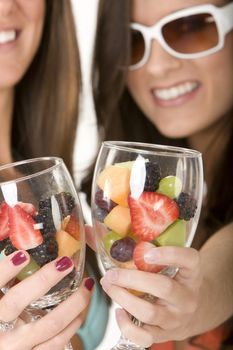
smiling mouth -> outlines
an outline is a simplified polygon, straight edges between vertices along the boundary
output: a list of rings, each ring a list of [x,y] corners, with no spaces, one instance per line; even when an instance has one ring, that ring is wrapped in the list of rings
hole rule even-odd
[[[16,40],[17,36],[17,34],[16,30],[3,30],[1,31],[0,32],[0,45],[2,45],[10,43]]]
[[[153,91],[153,95],[157,98],[164,101],[173,100],[182,96],[186,94],[190,93],[196,89],[198,89],[197,88],[199,84],[196,82],[186,82],[184,83],[170,88],[158,89],[154,89]]]

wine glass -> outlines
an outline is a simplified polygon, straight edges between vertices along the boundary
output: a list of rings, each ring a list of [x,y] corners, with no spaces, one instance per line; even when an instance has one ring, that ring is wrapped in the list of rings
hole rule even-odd
[[[165,274],[173,278],[178,270],[176,266],[147,265],[143,259],[143,253],[148,249],[158,246],[190,246],[197,226],[201,208],[203,185],[203,177],[202,156],[198,151],[177,147],[118,141],[105,141],[102,145],[97,159],[92,186],[92,218],[99,256],[105,271],[116,267],[146,271]],[[125,349],[145,350],[140,347],[121,336],[119,342],[112,350]],[[155,298],[137,291],[130,291],[151,302],[155,302]],[[140,321],[132,318],[135,323],[140,326]]]
[[[8,255],[17,250],[26,250],[30,256],[30,262],[22,271],[1,290],[5,293],[15,284],[31,275],[49,262],[59,257],[68,256],[73,260],[74,266],[73,270],[66,276],[45,295],[31,303],[25,310],[33,321],[39,318],[74,292],[80,284],[82,279],[85,259],[85,241],[83,217],[77,193],[70,175],[62,159],[55,157],[42,157],[9,164],[0,167],[0,220],[5,226],[0,238],[0,252],[1,256]],[[13,324],[6,324],[7,329],[12,329]],[[64,349],[72,349],[71,343]]]

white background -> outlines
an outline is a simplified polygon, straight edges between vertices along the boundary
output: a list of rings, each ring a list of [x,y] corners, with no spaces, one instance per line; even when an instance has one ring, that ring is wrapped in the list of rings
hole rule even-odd
[[[93,101],[91,91],[91,80],[90,76],[91,70],[94,37],[95,33],[96,19],[96,14],[98,2],[97,0],[72,0],[76,22],[82,68],[83,82],[83,99],[80,111],[80,121],[77,133],[74,164],[74,168],[78,182],[85,176],[85,171],[95,155],[97,144],[97,139],[95,115],[93,105]],[[101,344],[95,350],[110,350],[111,347],[115,345],[120,335],[120,332],[115,319],[115,311],[116,305],[112,304],[110,311],[110,316],[108,325],[105,336]],[[82,201],[84,211],[84,215],[87,221],[90,222],[90,214],[87,207],[86,209]]]

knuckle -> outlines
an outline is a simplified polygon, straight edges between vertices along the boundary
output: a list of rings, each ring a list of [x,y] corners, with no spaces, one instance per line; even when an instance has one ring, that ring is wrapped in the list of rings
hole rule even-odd
[[[63,330],[63,321],[60,319],[49,318],[51,319],[47,320],[46,324],[46,328],[50,330],[51,334],[52,334],[56,335],[62,328]]]
[[[12,310],[17,317],[21,312],[21,310],[18,296],[15,294],[14,290],[10,290],[5,296],[2,300],[3,305],[5,310],[6,310],[9,315]]]
[[[50,280],[49,274],[46,268],[42,268],[38,273],[37,276],[39,284],[40,283],[42,283],[38,285],[47,285]]]
[[[163,279],[162,285],[164,298],[168,297],[169,296],[170,296],[173,291],[174,287],[174,283],[172,279],[167,277]]]
[[[153,324],[158,323],[159,319],[158,321],[158,313],[156,311],[155,306],[151,305],[149,305],[144,311],[144,316],[145,314],[143,322],[150,325],[155,325]]]

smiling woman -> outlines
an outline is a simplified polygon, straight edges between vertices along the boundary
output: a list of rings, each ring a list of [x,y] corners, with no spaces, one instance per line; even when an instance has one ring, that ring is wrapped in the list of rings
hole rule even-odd
[[[18,160],[43,156],[58,156],[63,158],[71,173],[73,169],[73,151],[78,119],[78,110],[80,87],[80,66],[74,21],[70,1],[66,0],[0,0],[0,151],[0,165]],[[84,309],[88,307],[94,282],[93,278],[87,278],[77,292],[58,307],[37,322],[25,324],[23,319],[19,317],[25,306],[38,297],[43,295],[72,270],[71,261],[68,257],[61,261],[66,262],[62,272],[56,262],[52,262],[30,276],[21,275],[23,280],[15,286],[4,296],[0,295],[0,349],[7,349],[63,349],[73,335],[77,332],[85,318]],[[0,289],[27,265],[28,270],[33,267],[26,251],[15,252],[17,246],[10,244],[6,232],[8,211],[2,205],[0,212],[0,254],[2,258],[0,262]],[[95,261],[88,255],[88,270],[91,274],[95,274]],[[81,335],[77,339],[77,349],[83,349]],[[97,301],[101,305],[101,295]],[[5,331],[11,328],[11,332]]]
[[[177,0],[158,2],[151,0],[101,0],[97,32],[93,84],[94,93],[99,129],[102,133],[102,138],[108,140],[122,140],[183,146],[198,150],[203,154],[205,179],[208,190],[204,199],[201,218],[192,248],[169,250],[169,247],[154,247],[144,258],[145,264],[169,264],[181,267],[174,280],[163,280],[161,275],[154,276],[145,271],[125,271],[121,269],[113,276],[107,272],[102,283],[110,297],[143,323],[143,327],[136,327],[122,310],[117,312],[117,320],[123,334],[132,341],[145,347],[155,343],[154,349],[198,349],[203,348],[213,350],[225,349],[232,344],[233,334],[233,307],[232,300],[233,290],[229,275],[231,275],[233,240],[232,232],[233,222],[233,189],[232,185],[233,169],[232,163],[233,143],[233,29],[233,2],[221,0]],[[132,286],[129,281],[134,281],[144,286],[142,291],[150,293],[153,285],[156,289],[151,294],[160,299],[153,305],[149,305],[127,292]],[[185,272],[189,271],[185,282],[182,277]],[[216,340],[216,344],[210,343],[211,336]],[[166,260],[167,251],[170,258]]]

